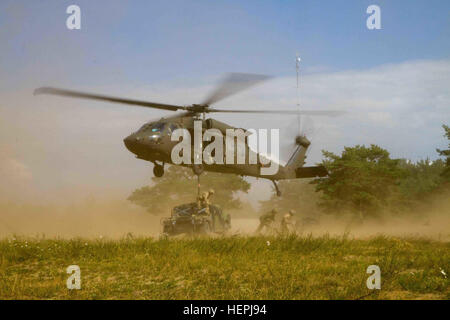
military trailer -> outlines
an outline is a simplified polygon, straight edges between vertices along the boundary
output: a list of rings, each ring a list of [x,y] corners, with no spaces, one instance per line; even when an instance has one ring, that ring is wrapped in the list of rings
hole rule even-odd
[[[195,235],[193,234],[224,233],[231,228],[230,216],[228,214],[224,214],[219,207],[211,204],[209,206],[210,215],[206,215],[205,208],[198,209],[197,203],[193,202],[193,203],[184,204],[177,206],[172,209],[171,217],[162,220],[162,234],[165,236],[172,236],[182,234],[188,234]]]

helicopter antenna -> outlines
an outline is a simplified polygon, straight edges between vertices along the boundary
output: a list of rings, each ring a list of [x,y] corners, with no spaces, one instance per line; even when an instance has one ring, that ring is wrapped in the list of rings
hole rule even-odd
[[[298,121],[298,127],[299,133],[301,129],[300,106],[300,90],[299,86],[300,84],[299,79],[300,67],[300,63],[301,59],[298,52],[297,51],[296,58],[296,88],[297,106],[299,110],[299,114],[297,115]]]
[[[201,197],[200,196],[200,186],[201,188],[200,181],[200,176],[198,173],[197,178],[197,198]]]

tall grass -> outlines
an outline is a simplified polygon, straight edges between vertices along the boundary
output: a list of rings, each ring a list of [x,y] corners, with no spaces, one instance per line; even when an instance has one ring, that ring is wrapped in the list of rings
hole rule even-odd
[[[320,237],[290,235],[285,237],[236,237],[177,239],[127,238],[120,240],[99,239],[95,240],[73,239],[74,240],[9,238],[0,241],[0,298],[5,299],[405,299],[416,298],[449,299],[450,244],[425,239],[376,237],[368,240],[351,239],[347,236],[337,237],[324,236]],[[82,290],[67,290],[66,285],[66,267],[74,264],[81,267]],[[366,286],[366,268],[374,264],[381,268],[382,290],[368,290]]]

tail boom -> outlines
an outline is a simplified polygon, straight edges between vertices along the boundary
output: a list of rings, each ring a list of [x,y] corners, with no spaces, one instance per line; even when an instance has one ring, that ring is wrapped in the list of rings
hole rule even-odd
[[[327,176],[328,172],[324,166],[320,166],[304,167],[306,156],[306,152],[311,142],[304,136],[300,136],[296,138],[297,147],[288,162],[285,168],[285,173],[284,177],[280,177],[279,180],[284,179],[310,178],[321,177]]]

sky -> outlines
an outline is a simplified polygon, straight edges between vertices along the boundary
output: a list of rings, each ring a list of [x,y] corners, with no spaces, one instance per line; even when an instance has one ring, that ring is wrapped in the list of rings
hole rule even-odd
[[[387,149],[395,157],[417,160],[438,157],[434,149],[446,147],[441,126],[450,120],[450,1],[387,1],[383,0],[309,1],[35,1],[2,0],[0,6],[0,175],[4,185],[1,191],[9,197],[31,193],[35,199],[47,199],[50,194],[84,194],[108,190],[123,195],[150,181],[152,166],[135,158],[124,148],[122,139],[150,119],[165,116],[165,112],[101,103],[31,95],[35,88],[47,85],[169,103],[189,104],[201,102],[222,75],[228,72],[247,72],[275,76],[270,82],[217,103],[220,108],[295,109],[296,101],[295,56],[298,51],[301,57],[300,106],[305,109],[340,109],[348,112],[344,117],[329,119],[303,119],[304,129],[313,142],[308,165],[321,161],[321,149],[339,152],[346,146],[375,143]],[[218,119],[239,127],[254,128],[280,128],[282,141],[281,159],[286,161],[290,153],[291,139],[297,132],[296,119],[284,116],[213,115]],[[381,8],[381,30],[370,30],[366,27],[367,7],[374,4]],[[66,8],[74,3],[81,8],[81,30],[68,30]],[[269,194],[271,185],[251,180]]]

